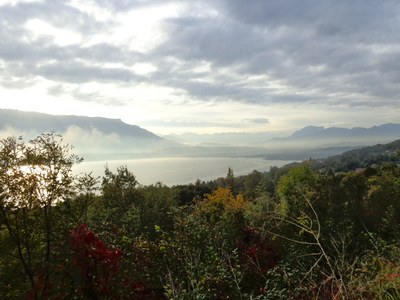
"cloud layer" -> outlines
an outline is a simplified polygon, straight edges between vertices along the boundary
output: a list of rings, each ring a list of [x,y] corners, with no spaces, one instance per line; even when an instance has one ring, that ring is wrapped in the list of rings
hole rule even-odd
[[[35,91],[35,101],[44,101],[42,110],[51,111],[52,102],[62,101],[75,104],[77,110],[92,106],[131,108],[132,118],[156,126],[150,119],[159,119],[159,124],[193,122],[193,110],[212,115],[217,111],[205,107],[242,107],[246,105],[261,107],[257,115],[252,107],[226,121],[229,129],[236,120],[237,128],[249,128],[250,124],[265,127],[283,123],[282,116],[284,109],[293,109],[289,114],[311,110],[317,106],[326,112],[346,109],[366,112],[369,118],[380,109],[382,115],[371,122],[395,121],[399,112],[400,54],[400,3],[396,1],[346,1],[342,0],[300,1],[279,0],[263,1],[216,0],[170,1],[52,0],[32,1],[2,0],[0,6],[0,97],[10,102],[1,106],[12,108],[14,102],[22,106],[27,100],[19,100],[27,90],[26,98]],[[193,123],[215,124],[220,122],[215,117]],[[365,121],[354,118],[354,125],[365,125]],[[322,123],[322,116],[314,123]]]

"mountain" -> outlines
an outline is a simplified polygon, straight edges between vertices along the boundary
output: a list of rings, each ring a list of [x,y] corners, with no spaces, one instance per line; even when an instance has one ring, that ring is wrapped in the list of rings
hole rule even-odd
[[[278,151],[278,155],[282,151],[289,152],[301,150],[322,149],[330,149],[329,152],[334,154],[336,150],[346,149],[379,143],[384,143],[392,141],[400,137],[400,124],[384,124],[369,128],[355,127],[353,128],[310,126],[305,127],[292,133],[286,131],[274,132],[262,132],[252,133],[240,132],[222,133],[202,134],[188,133],[164,136],[165,139],[187,145],[205,147],[251,147],[262,148],[273,151]]]
[[[289,132],[258,132],[254,133],[238,132],[232,132],[228,133],[215,133],[201,134],[191,133],[175,134],[164,136],[163,137],[169,140],[175,141],[177,142],[195,146],[214,147],[234,146],[237,147],[249,146],[254,147],[262,147],[266,140],[278,137],[286,136]]]
[[[287,137],[268,140],[265,145],[267,148],[300,149],[330,148],[335,147],[349,147],[370,145],[378,143],[386,143],[398,139],[400,136],[400,124],[389,123],[367,128],[358,127],[350,128],[334,127],[308,126],[296,131]]]
[[[317,159],[325,158],[334,155],[340,154],[346,151],[359,148],[364,146],[390,142],[399,138],[400,132],[400,124],[384,124],[367,128],[360,127],[348,128],[337,127],[307,126],[292,133],[284,132],[269,132],[247,133],[242,132],[205,134],[184,133],[186,134],[164,136],[166,139],[184,144],[188,147],[184,148],[164,150],[164,155],[175,155],[190,150],[189,156],[196,155],[200,156],[205,155],[224,156],[236,155],[256,157],[264,157],[267,159],[300,160],[312,158]]]
[[[297,139],[310,138],[314,139],[319,138],[327,139],[332,138],[342,138],[365,137],[400,137],[400,124],[387,123],[389,124],[385,124],[368,128],[357,127],[351,128],[331,127],[327,128],[315,126],[309,126],[294,132],[294,133],[287,138],[291,139]]]
[[[174,144],[138,126],[127,124],[118,119],[111,119],[98,117],[50,115],[36,112],[25,112],[16,110],[0,109],[0,137],[11,135],[21,135],[25,138],[30,139],[44,132],[54,132],[62,134],[65,140],[76,147],[82,153],[135,152],[150,151]]]
[[[51,115],[34,112],[25,112],[16,110],[0,109],[0,129],[4,130],[8,127],[23,131],[35,129],[36,131],[43,132],[55,131],[56,132],[66,132],[70,126],[76,126],[82,129],[87,130],[97,129],[99,131],[107,134],[116,133],[121,136],[157,140],[161,140],[161,138],[154,134],[138,126],[127,124],[118,119],[111,119],[99,117],[74,116],[68,115],[64,116],[60,115]]]
[[[77,153],[89,159],[100,160],[104,157],[108,159],[121,159],[137,157],[205,156],[224,157],[228,156],[237,157],[263,157],[269,159],[278,159],[299,160],[311,158],[323,158],[367,145],[390,142],[399,138],[400,130],[400,124],[385,124],[368,128],[357,127],[351,128],[312,126],[305,127],[292,133],[285,132],[231,133],[197,134],[191,133],[161,137],[136,125],[127,124],[120,120],[97,117],[73,116],[69,115],[57,116],[33,112],[25,112],[14,110],[0,109],[0,138],[12,135],[17,136],[22,136],[26,139],[31,139],[44,132],[53,131],[62,135],[65,141],[75,146]]]
[[[318,126],[308,126],[294,132],[290,137],[295,138],[302,137],[306,137],[317,134],[323,131],[324,129],[324,127]]]

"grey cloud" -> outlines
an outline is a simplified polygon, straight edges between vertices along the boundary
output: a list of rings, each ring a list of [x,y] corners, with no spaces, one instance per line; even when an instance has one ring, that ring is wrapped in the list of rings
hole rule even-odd
[[[83,92],[78,88],[68,88],[61,84],[48,88],[47,93],[55,97],[65,95],[70,95],[79,101],[88,102],[98,103],[106,105],[120,106],[127,105],[126,101],[113,97],[105,96],[98,92],[93,92],[89,93],[87,92]]]
[[[120,81],[125,82],[131,81],[140,78],[130,71],[119,68],[106,68],[91,66],[86,66],[78,63],[74,63],[64,64],[60,63],[58,64],[50,64],[42,66],[37,67],[35,72],[36,74],[52,80],[76,83],[80,83],[90,81],[112,82],[116,82]]]
[[[118,47],[104,43],[98,44],[88,47],[81,47],[78,45],[72,45],[63,47],[59,47],[51,43],[50,39],[43,38],[38,41],[28,43],[14,38],[8,38],[3,36],[3,38],[0,42],[0,58],[8,62],[15,62],[32,65],[44,63],[51,61],[55,61],[61,65],[80,60],[85,62],[98,64],[107,63],[120,63],[128,65],[134,64],[136,62],[141,62],[143,55],[136,52],[126,51],[120,47]]]
[[[347,35],[358,36],[358,41],[379,38],[379,40],[385,39],[386,36],[397,32],[392,22],[397,19],[399,9],[399,5],[397,1],[386,1],[382,2],[373,0],[359,1],[335,0],[322,0],[318,1],[308,0],[301,1],[283,0],[273,0],[269,1],[257,0],[252,1],[251,6],[249,3],[239,0],[223,0],[219,2],[226,13],[234,19],[249,24],[272,28],[283,27],[296,28],[300,30],[311,29],[321,34],[321,36],[338,36],[341,38]],[[385,32],[381,31],[385,28]]]
[[[120,63],[128,65],[141,61],[140,54],[109,44],[104,43],[86,47],[79,45],[73,45],[61,47],[55,44],[51,37],[42,37],[34,41],[30,40],[30,31],[24,27],[25,22],[32,19],[40,19],[60,28],[68,28],[77,31],[86,36],[109,28],[112,24],[99,22],[79,10],[67,5],[65,1],[52,0],[44,3],[23,3],[13,6],[0,6],[0,18],[2,22],[0,29],[0,63],[2,59],[9,73],[15,77],[20,77],[22,81],[28,77],[41,76],[51,80],[58,80],[62,82],[110,81],[120,81],[139,80],[140,78],[125,68],[102,68],[103,63]],[[12,86],[2,80],[6,87]]]
[[[267,25],[273,27],[296,25],[297,26],[315,20],[317,17],[313,11],[308,8],[317,6],[316,5],[315,1],[308,1],[308,0],[300,2],[272,0],[273,1],[253,0],[250,6],[248,2],[237,0],[227,0],[225,1],[218,1],[228,14],[235,19],[241,20],[244,22],[259,25]]]
[[[167,36],[165,42],[148,53],[137,53],[126,48],[104,43],[85,48],[78,44],[59,48],[49,37],[33,42],[26,42],[29,32],[22,25],[28,19],[39,18],[57,26],[78,30],[88,36],[113,26],[113,22],[109,23],[100,22],[59,0],[49,0],[44,3],[29,3],[0,7],[0,62],[3,61],[8,77],[4,76],[0,82],[3,86],[12,87],[23,81],[30,82],[36,75],[62,83],[77,83],[90,81],[111,82],[145,82],[174,88],[185,93],[191,98],[211,103],[218,101],[236,101],[269,105],[275,103],[324,103],[330,105],[369,106],[385,105],[398,107],[400,92],[399,58],[400,36],[397,32],[400,25],[400,3],[393,1],[378,2],[371,0],[362,1],[328,0],[315,1],[259,0],[248,2],[240,0],[191,1],[151,1],[147,0],[127,1],[96,0],[99,5],[114,12],[174,2],[182,2],[193,10],[214,8],[219,14],[210,15],[192,12],[167,20],[162,24]],[[130,66],[136,62],[149,62],[159,67],[156,72],[142,77],[124,68],[103,68],[102,63],[117,63]],[[270,85],[255,84],[245,79],[254,75],[262,75],[285,86],[284,88]],[[209,63],[212,69],[199,72],[195,68],[202,63]],[[92,95],[93,101],[111,101]],[[7,80],[14,76],[18,80]]]
[[[163,5],[171,3],[187,3],[187,0],[117,0],[119,1],[111,0],[95,0],[100,6],[109,10],[117,12],[143,8],[146,7],[151,7],[159,5]],[[205,0],[190,0],[191,4],[198,2],[201,3]]]
[[[155,51],[157,55],[172,56],[174,55],[183,60],[207,60],[218,66],[230,65],[236,62],[241,62],[243,59],[261,51],[265,48],[263,39],[260,40],[257,31],[234,21],[221,20],[218,18],[181,18],[169,20],[165,25],[165,27],[169,33],[169,40]]]
[[[245,123],[262,124],[268,124],[270,123],[269,119],[265,118],[253,118],[251,119],[245,119],[244,121]]]
[[[129,10],[134,8],[138,8],[144,6],[153,4],[153,5],[158,3],[162,1],[140,0],[121,0],[117,1],[111,0],[97,0],[96,2],[102,6],[100,7],[106,8],[110,10],[117,11],[124,11]]]
[[[129,66],[137,62],[141,62],[140,55],[133,52],[127,53],[117,47],[107,44],[100,44],[84,48],[74,45],[61,48],[49,43],[45,38],[40,41],[28,44],[21,41],[0,41],[0,52],[0,60],[3,59],[8,72],[22,78],[37,76],[42,76],[47,79],[65,82],[71,82],[78,83],[90,81],[115,81],[113,82],[141,81],[142,77],[137,75],[125,68],[117,68],[119,67],[107,68],[101,66],[105,63],[121,63]]]
[[[219,11],[222,16],[201,18],[197,17],[172,19],[165,25],[171,37],[152,55],[175,56],[186,64],[207,61],[216,69],[223,67],[241,75],[265,74],[274,80],[280,81],[290,88],[278,94],[272,89],[250,87],[244,84],[221,79],[217,84],[189,82],[175,69],[166,83],[183,88],[191,95],[208,100],[235,100],[247,102],[270,103],[277,102],[324,102],[328,104],[336,103],[328,95],[335,94],[360,94],[365,100],[348,98],[351,105],[376,105],[377,100],[382,105],[391,105],[397,93],[395,86],[399,83],[397,63],[391,64],[385,53],[374,52],[373,47],[387,49],[400,46],[400,36],[396,32],[400,22],[397,16],[400,9],[400,4],[393,2],[377,3],[373,1],[360,2],[336,1],[306,1],[302,2],[284,1],[254,1],[250,4],[242,1],[219,1]],[[188,79],[199,74],[190,74],[190,69],[185,71],[185,77]],[[338,97],[337,104],[342,104],[342,98]]]
[[[70,5],[65,1],[53,0],[49,0],[42,3],[42,2],[21,3],[14,6],[4,6],[0,8],[0,17],[4,23],[18,27],[24,24],[26,21],[34,19],[40,19],[57,27],[73,29],[73,30],[87,34],[98,32],[100,30],[108,29],[106,28],[112,24],[100,22]]]
[[[71,94],[75,99],[86,102],[92,102],[106,105],[115,106],[122,106],[128,104],[124,101],[115,97],[105,96],[97,92],[88,93],[84,93],[78,89],[74,89]]]
[[[7,76],[0,81],[7,82],[11,87],[14,83],[19,82],[23,83],[25,80],[25,85],[29,85],[29,81],[32,81],[34,77],[41,76],[49,80],[52,80],[57,82],[72,83],[78,84],[95,81],[98,82],[109,82],[125,84],[128,83],[135,83],[143,81],[144,77],[136,74],[124,68],[115,68],[89,65],[74,61],[58,61],[53,63],[46,60],[37,62],[13,63],[6,64],[7,69],[13,68],[13,70],[8,72],[12,80],[7,80]],[[8,86],[6,84],[2,86]]]
[[[0,78],[0,86],[2,86],[8,89],[22,89],[30,87],[35,85],[35,81],[31,78],[18,78],[8,77],[4,76],[6,77]]]

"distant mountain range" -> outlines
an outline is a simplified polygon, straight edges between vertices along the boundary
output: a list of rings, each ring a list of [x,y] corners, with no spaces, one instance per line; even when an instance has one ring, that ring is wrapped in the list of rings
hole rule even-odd
[[[174,134],[163,136],[166,139],[175,141],[180,143],[197,146],[208,147],[225,147],[232,146],[241,147],[245,146],[260,147],[268,140],[274,138],[287,136],[291,132],[258,132],[254,133],[238,132],[232,132],[230,133],[218,133],[200,134],[192,133]]]
[[[319,148],[342,147],[349,147],[373,145],[379,143],[387,143],[400,138],[400,124],[389,123],[368,128],[357,127],[351,128],[332,127],[308,126],[296,131],[287,137],[271,139],[266,142],[266,147],[275,148],[291,148],[310,149]]]
[[[390,124],[385,124],[368,128],[357,127],[351,128],[331,127],[327,128],[316,126],[307,126],[300,130],[296,131],[288,137],[289,139],[320,138],[329,138],[338,137],[342,138],[357,137],[374,137],[372,136],[381,137],[389,136],[392,137],[400,137],[400,124],[388,123]]]
[[[355,127],[351,128],[308,126],[292,133],[285,132],[275,133],[221,133],[200,135],[191,133],[161,137],[136,125],[129,125],[118,119],[112,119],[97,117],[73,116],[57,116],[33,112],[25,112],[14,110],[0,109],[0,138],[11,135],[22,136],[27,139],[33,138],[42,133],[52,131],[62,134],[65,140],[76,147],[80,154],[93,159],[100,159],[104,156],[118,158],[147,157],[180,156],[209,156],[264,157],[270,159],[286,159],[301,160],[309,157],[320,158],[342,153],[348,150],[365,146],[390,142],[400,137],[400,124],[385,124],[368,128]]]
[[[274,152],[280,153],[283,151],[293,153],[304,150],[308,151],[316,149],[330,149],[325,154],[334,154],[345,149],[347,150],[352,148],[380,143],[386,143],[400,138],[400,124],[385,124],[368,128],[359,127],[351,128],[331,127],[327,128],[320,126],[308,126],[296,131],[292,133],[288,132],[229,133],[200,134],[188,133],[177,135],[164,136],[164,138],[188,145],[203,147],[253,147],[267,149]]]

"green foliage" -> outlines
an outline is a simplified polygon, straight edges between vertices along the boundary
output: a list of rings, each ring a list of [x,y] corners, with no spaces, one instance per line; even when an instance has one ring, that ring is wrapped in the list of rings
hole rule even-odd
[[[375,165],[382,165],[388,163],[398,163],[400,158],[398,154],[400,147],[400,139],[386,145],[379,144],[374,146],[364,147],[360,149],[352,150],[336,156],[330,157],[325,160],[320,164],[319,168],[330,169],[336,172],[345,172],[355,170],[358,168],[366,168]]]
[[[282,261],[274,268],[268,271],[265,276],[265,285],[262,289],[262,295],[261,299],[269,300],[290,299],[297,299],[308,298],[310,295],[308,287],[303,282],[303,272],[296,266],[296,262]]]
[[[318,163],[311,161],[282,168],[273,168],[264,173],[255,171],[246,176],[235,177],[229,168],[227,177],[206,183],[198,181],[194,184],[169,187],[159,183],[147,186],[140,185],[132,172],[125,167],[119,167],[115,173],[107,169],[100,182],[90,174],[77,178],[71,175],[71,167],[81,159],[69,154],[70,148],[56,135],[46,134],[28,143],[16,138],[2,140],[0,151],[0,299],[80,299],[84,298],[105,299],[400,299],[400,246],[400,167],[396,164],[365,165],[366,169],[343,173],[335,173],[331,170],[318,168]]]
[[[72,147],[62,144],[61,137],[51,134],[43,134],[28,143],[24,143],[21,138],[10,137],[1,141],[0,150],[0,204],[2,227],[2,236],[11,247],[7,255],[14,256],[13,265],[18,271],[14,273],[22,284],[28,282],[34,298],[46,295],[49,291],[52,272],[51,270],[55,245],[57,238],[57,218],[53,211],[55,205],[74,195],[74,178],[71,173],[72,166],[82,160],[78,156],[68,154]],[[11,289],[21,289],[20,293],[26,291],[28,284],[23,284]],[[8,287],[12,284],[9,280],[2,278],[3,283]]]
[[[314,190],[316,184],[317,176],[311,168],[311,166],[307,163],[305,163],[292,169],[285,175],[281,177],[278,183],[277,190],[277,194],[280,200],[280,209],[284,212],[289,213],[293,211],[300,211],[304,210],[308,206],[304,200],[305,197],[311,197]]]
[[[244,225],[243,210],[246,201],[240,196],[234,197],[229,190],[221,188],[208,195],[194,207],[185,207],[177,211],[174,231],[166,239],[164,235],[161,245],[164,254],[163,258],[166,263],[165,276],[165,292],[168,298],[175,299],[185,299],[189,298],[204,299],[212,299],[229,296],[235,298],[240,297],[241,293],[240,285],[241,277],[240,267],[238,263],[238,253],[236,249],[236,243]]]
[[[398,240],[398,221],[399,215],[398,206],[400,199],[398,191],[399,167],[394,165],[388,165],[364,172],[353,172],[345,174],[319,173],[312,170],[309,164],[304,164],[290,170],[287,174],[281,177],[277,187],[278,205],[276,210],[272,210],[267,206],[263,214],[261,209],[255,210],[256,224],[274,238],[279,238],[282,258],[280,265],[285,269],[278,272],[289,272],[286,268],[288,262],[303,277],[296,287],[306,286],[301,293],[308,292],[306,298],[320,297],[324,299],[331,298],[355,298],[359,290],[354,283],[362,275],[357,271],[366,261],[365,250],[377,248],[371,236],[381,236],[386,241]],[[289,284],[268,278],[267,283],[275,292],[264,297],[289,297]],[[373,274],[374,266],[366,264],[369,281],[378,276]],[[366,298],[373,298],[385,291],[368,292]]]

